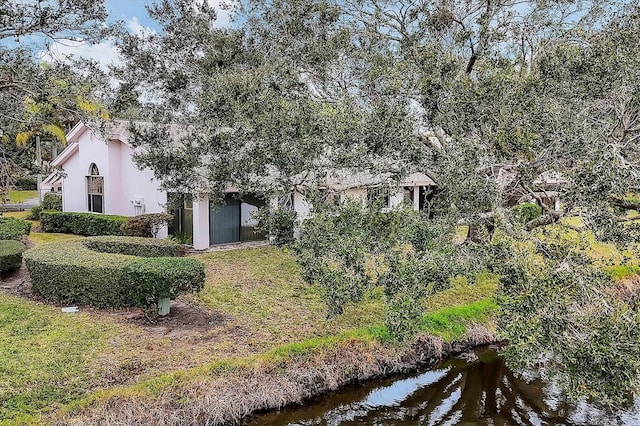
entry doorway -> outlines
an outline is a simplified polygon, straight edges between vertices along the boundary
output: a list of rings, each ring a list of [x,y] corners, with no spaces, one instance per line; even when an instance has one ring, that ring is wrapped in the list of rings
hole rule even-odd
[[[265,205],[264,200],[251,195],[245,195],[241,196],[237,193],[229,193],[225,195],[224,204],[214,209],[214,205],[210,205],[210,238],[211,244],[220,244],[250,241],[258,241],[266,239],[265,232],[257,230],[258,221],[253,216],[259,209]]]

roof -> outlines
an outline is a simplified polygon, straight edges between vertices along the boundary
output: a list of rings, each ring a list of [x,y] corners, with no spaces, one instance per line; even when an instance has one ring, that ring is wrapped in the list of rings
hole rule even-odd
[[[340,191],[352,188],[365,187],[386,186],[435,186],[436,182],[424,173],[416,172],[408,175],[399,181],[395,180],[393,174],[389,172],[385,173],[373,173],[350,168],[342,168],[328,171],[326,176],[318,181],[319,184],[333,190]],[[314,178],[308,173],[305,177],[298,175],[298,181],[304,180],[313,182]],[[297,185],[302,185],[305,183],[300,183]]]

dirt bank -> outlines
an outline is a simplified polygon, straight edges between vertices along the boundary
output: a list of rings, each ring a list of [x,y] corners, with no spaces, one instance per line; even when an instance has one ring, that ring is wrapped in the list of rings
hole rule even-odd
[[[201,369],[195,374],[176,374],[139,386],[124,388],[97,396],[90,402],[50,421],[54,424],[147,425],[202,425],[237,424],[253,413],[281,408],[293,404],[302,404],[311,398],[346,385],[389,375],[408,372],[427,367],[450,356],[456,355],[474,346],[491,343],[496,340],[494,335],[485,327],[473,327],[464,341],[448,344],[438,337],[422,335],[409,344],[397,348],[374,341],[349,339],[336,344],[293,355],[256,358],[232,365],[220,365],[207,371]]]

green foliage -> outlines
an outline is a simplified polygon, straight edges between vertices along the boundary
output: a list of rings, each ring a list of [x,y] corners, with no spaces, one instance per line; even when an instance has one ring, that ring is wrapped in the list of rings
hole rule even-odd
[[[53,300],[65,303],[75,303],[100,307],[138,306],[145,308],[168,292],[174,296],[189,287],[192,278],[192,289],[201,289],[204,269],[200,261],[190,258],[149,258],[119,254],[103,253],[91,250],[84,245],[82,241],[69,241],[53,244],[46,244],[27,251],[24,255],[25,261],[31,276],[33,291],[47,300]],[[147,281],[137,283],[137,277],[146,277]],[[149,268],[142,267],[147,263]],[[150,277],[156,280],[153,284]]]
[[[294,209],[283,209],[271,210],[267,208],[261,208],[256,218],[259,222],[258,231],[265,231],[275,245],[281,247],[294,245],[294,231],[297,215]]]
[[[420,321],[425,310],[425,300],[450,287],[452,278],[462,275],[475,275],[483,268],[482,255],[472,256],[474,247],[455,247],[452,243],[455,227],[448,220],[431,220],[410,208],[383,212],[376,208],[364,209],[360,202],[349,202],[344,205],[325,211],[321,210],[302,224],[300,238],[295,250],[305,281],[319,284],[323,290],[329,316],[334,316],[342,313],[347,303],[357,303],[379,286],[383,287],[387,310],[386,324],[392,335],[401,340],[408,338],[420,330]]]
[[[31,176],[24,176],[19,178],[15,181],[15,183],[16,187],[20,190],[26,191],[27,190],[34,191],[32,190],[37,190],[37,180],[35,177]]]
[[[35,206],[30,210],[28,215],[26,217],[27,220],[40,220],[40,214],[43,210],[44,209],[40,206]]]
[[[58,194],[51,193],[49,192],[44,195],[41,205],[42,210],[47,210],[62,211],[62,196]]]
[[[193,258],[156,258],[138,259],[128,265],[125,279],[131,291],[131,300],[136,306],[153,308],[160,298],[166,298],[175,299],[179,294],[189,292],[196,292],[204,288],[205,272],[202,262]]]
[[[0,219],[0,240],[17,240],[19,241],[24,239],[30,234],[31,230],[31,224],[29,221],[15,218],[8,217]]]
[[[69,233],[79,235],[95,236],[100,235],[124,235],[123,227],[127,220],[127,217],[123,216],[88,213],[48,211],[43,211],[39,213],[43,232],[62,233]]]
[[[65,303],[75,303],[100,307],[115,307],[131,305],[130,289],[124,285],[126,269],[129,264],[137,258],[130,256],[102,253],[88,250],[80,240],[42,245],[24,252],[24,257],[32,282],[33,291],[45,299]]]
[[[26,246],[22,242],[11,240],[2,240],[0,243],[0,272],[6,272],[20,268],[22,261],[22,253],[26,250]]]
[[[172,214],[162,213],[149,213],[127,218],[127,220],[123,228],[126,235],[130,236],[145,237],[149,238],[153,237],[155,238],[162,227],[167,225],[173,218]]]
[[[532,203],[522,203],[512,208],[511,211],[517,221],[523,224],[527,223],[541,216],[542,214],[542,208],[538,204]]]
[[[558,376],[573,395],[593,397],[605,402],[618,404],[630,394],[640,389],[640,346],[628,342],[637,342],[640,337],[640,306],[618,299],[611,290],[614,286],[611,277],[593,264],[587,256],[577,251],[572,243],[560,241],[543,244],[522,243],[505,237],[497,240],[491,269],[500,276],[498,327],[500,334],[509,341],[506,353],[511,364],[517,368],[545,366],[540,370]]]
[[[144,257],[173,257],[183,255],[183,248],[180,244],[168,239],[160,239],[140,237],[118,236],[95,236],[85,238],[82,242],[84,246],[94,251],[106,253],[110,253],[130,255]]]

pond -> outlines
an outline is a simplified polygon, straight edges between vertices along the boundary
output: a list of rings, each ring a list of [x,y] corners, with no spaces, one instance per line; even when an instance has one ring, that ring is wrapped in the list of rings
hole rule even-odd
[[[483,348],[439,364],[424,373],[376,381],[346,388],[341,391],[323,396],[303,407],[295,407],[254,417],[245,424],[253,426],[286,425],[507,425],[640,425],[640,398],[628,407],[611,412],[597,406],[583,402],[577,403],[568,401],[553,383],[546,383],[538,379],[527,382],[518,378],[507,367],[504,361],[494,348]]]

